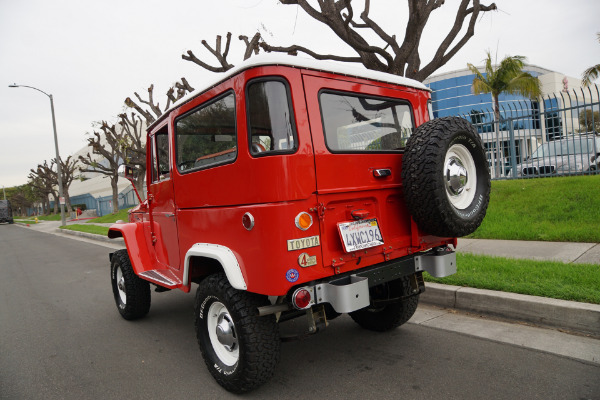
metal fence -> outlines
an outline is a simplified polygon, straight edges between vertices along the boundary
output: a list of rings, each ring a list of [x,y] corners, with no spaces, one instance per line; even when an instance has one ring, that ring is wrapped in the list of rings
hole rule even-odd
[[[118,194],[118,208],[120,209],[129,208],[138,204],[137,196],[136,196],[132,186],[130,186]],[[112,200],[112,195],[108,196],[102,197],[97,198],[97,208],[96,206],[97,215],[101,216],[113,213]]]
[[[112,200],[112,195],[100,197],[95,197],[90,194],[80,195],[71,197],[71,204],[84,204],[87,210],[96,210],[96,214],[98,217],[113,213]],[[121,209],[133,207],[139,203],[132,186],[129,186],[120,193],[118,195],[118,208]],[[54,201],[50,201],[51,210],[54,204]]]
[[[500,105],[499,118],[495,117],[494,111],[490,109],[481,109],[475,106],[468,114],[459,115],[474,124],[483,141],[493,179],[508,179],[571,175],[595,174],[600,172],[600,91],[598,85],[548,95],[539,101],[513,101]]]

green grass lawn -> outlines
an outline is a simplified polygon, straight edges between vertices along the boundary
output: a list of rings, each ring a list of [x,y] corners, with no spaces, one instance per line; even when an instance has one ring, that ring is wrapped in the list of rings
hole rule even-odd
[[[60,212],[56,214],[46,215],[45,217],[44,215],[36,217],[41,221],[61,221],[61,216]],[[30,217],[31,220],[34,220],[35,217]]]
[[[87,221],[86,223],[113,223],[119,220],[126,221],[128,221],[128,213],[129,209],[124,209],[117,212],[119,213],[108,214],[101,217],[95,218]]]
[[[108,232],[108,227],[93,225],[75,224],[59,227],[62,229],[82,232],[100,235],[107,236]]]
[[[493,181],[488,211],[482,224],[469,238],[520,240],[560,241],[573,242],[600,242],[600,175],[551,178],[543,178],[524,180]]]
[[[558,262],[508,259],[502,258],[458,253],[457,258],[457,273],[445,278],[434,278],[424,273],[426,281],[453,285],[510,292],[575,301],[600,304],[600,265],[584,264],[566,264]]]

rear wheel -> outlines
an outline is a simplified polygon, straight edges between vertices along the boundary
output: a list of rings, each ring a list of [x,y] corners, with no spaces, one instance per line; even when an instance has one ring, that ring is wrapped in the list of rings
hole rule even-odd
[[[399,327],[408,321],[413,315],[418,307],[419,295],[408,297],[401,300],[383,305],[377,305],[378,301],[383,301],[404,296],[410,293],[411,287],[409,278],[402,278],[371,288],[370,293],[372,305],[363,309],[350,313],[351,318],[362,327],[369,330],[383,332]]]
[[[113,253],[111,264],[111,282],[114,296],[117,307],[122,317],[127,320],[132,320],[140,318],[144,316],[149,312],[151,302],[150,283],[140,278],[135,274],[128,256],[127,250],[119,250]]]
[[[200,283],[197,291],[195,307],[197,339],[205,362],[210,372],[218,383],[229,391],[236,393],[247,392],[263,384],[273,375],[280,353],[280,338],[277,324],[273,315],[259,317],[257,308],[269,304],[267,297],[234,289],[229,283],[225,275],[221,273],[209,277]]]

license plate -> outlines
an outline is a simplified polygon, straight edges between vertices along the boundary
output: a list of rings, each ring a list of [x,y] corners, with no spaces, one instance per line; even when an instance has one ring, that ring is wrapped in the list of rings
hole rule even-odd
[[[343,244],[346,252],[352,252],[376,246],[383,245],[384,243],[378,224],[377,219],[368,219],[370,220],[365,220],[343,223],[339,223],[338,227]]]

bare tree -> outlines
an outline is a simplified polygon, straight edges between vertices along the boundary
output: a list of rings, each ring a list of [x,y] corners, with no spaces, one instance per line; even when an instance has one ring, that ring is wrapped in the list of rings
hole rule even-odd
[[[65,198],[66,207],[69,214],[73,211],[72,208],[69,192],[69,188],[75,177],[75,173],[78,169],[76,165],[78,161],[70,156],[64,161],[61,160],[61,173],[63,185],[63,194]],[[55,157],[52,161],[53,165],[57,162]]]
[[[53,171],[54,162],[53,160],[49,166],[46,160],[43,164],[39,164],[35,169],[31,169],[28,176],[30,185],[36,189],[46,200],[42,203],[47,203],[48,207],[46,208],[49,214],[49,203],[48,196],[51,195],[54,199],[54,213],[58,214],[58,205],[59,201],[58,194],[55,188],[58,186],[57,173]]]
[[[181,82],[177,82],[166,92],[167,100],[167,104],[165,108],[161,109],[160,105],[154,101],[154,85],[152,84],[148,89],[148,99],[143,99],[136,91],[134,94],[137,99],[137,102],[128,97],[125,100],[125,105],[130,108],[133,108],[140,116],[144,118],[148,126],[155,122],[171,105],[171,104],[180,99],[188,92],[192,92],[194,88],[190,86],[186,79],[182,77]],[[140,103],[144,105],[143,107]]]
[[[13,215],[27,215],[27,210],[32,207],[35,200],[35,196],[32,192],[32,188],[27,185],[23,185],[12,188],[13,189],[9,195],[9,199],[12,205]]]
[[[137,113],[131,111],[131,114],[123,113],[119,115],[119,124],[123,138],[123,158],[125,163],[136,167],[136,171],[134,177],[134,184],[140,196],[142,201],[145,200],[145,194],[143,190],[146,168],[146,154],[144,128],[144,123],[141,116]]]
[[[92,149],[92,154],[100,155],[103,159],[99,162],[88,153],[86,157],[80,156],[78,160],[88,168],[79,168],[83,172],[96,172],[108,176],[110,180],[112,191],[112,202],[113,214],[119,211],[118,201],[118,167],[124,158],[122,150],[124,143],[123,133],[119,132],[114,124],[110,125],[105,121],[102,121],[100,125],[101,133],[97,131],[92,131],[92,137],[87,138],[88,144]],[[103,144],[102,136],[106,140]]]
[[[136,165],[136,173],[134,177],[134,184],[143,201],[145,197],[143,189],[146,169],[146,154],[144,125],[149,126],[167,110],[174,103],[182,98],[188,93],[194,91],[194,89],[183,76],[180,82],[176,82],[166,93],[166,105],[163,110],[154,99],[154,85],[152,84],[148,89],[148,96],[145,100],[136,92],[134,94],[137,99],[137,103],[129,97],[125,99],[125,106],[135,109],[130,115],[123,113],[119,115],[119,124],[121,131],[122,141],[123,159],[126,163]]]
[[[30,190],[32,194],[32,198],[33,202],[37,202],[41,203],[42,209],[42,214],[47,216],[50,212],[50,203],[49,198],[50,192],[43,189],[44,186],[39,177],[38,177],[31,174],[28,176],[29,180],[26,186],[29,186]]]
[[[201,42],[208,51],[216,58],[220,65],[216,67],[208,64],[197,58],[191,50],[187,50],[187,55],[181,55],[184,60],[193,62],[205,69],[214,72],[224,72],[234,67],[234,65],[230,64],[227,60],[230,47],[232,34],[229,31],[226,36],[226,42],[224,50],[222,52],[222,36],[217,35],[216,38],[215,48],[211,47],[205,40]],[[241,35],[238,38],[246,44],[243,61],[249,58],[254,54],[259,54],[259,49],[261,36],[260,33],[256,33],[250,41],[247,36]]]
[[[386,32],[370,15],[370,0],[364,0],[364,6],[357,19],[351,0],[318,0],[318,9],[310,5],[308,0],[280,0],[281,4],[298,6],[311,17],[327,26],[357,54],[350,56],[344,56],[332,54],[320,54],[306,47],[298,45],[284,46],[274,46],[261,39],[258,33],[250,41],[246,35],[238,37],[246,43],[245,59],[258,52],[259,47],[268,52],[279,52],[295,55],[301,52],[307,54],[316,59],[360,63],[369,69],[407,77],[422,81],[446,63],[468,42],[475,32],[475,25],[479,16],[483,13],[497,9],[495,2],[485,6],[478,0],[461,0],[453,24],[440,44],[432,59],[423,66],[419,53],[419,47],[424,29],[432,12],[444,5],[445,0],[408,0],[408,19],[402,44],[398,41],[396,35]],[[217,36],[216,44],[212,48],[204,39],[202,43],[217,60],[220,66],[213,66],[201,60],[190,50],[181,57],[213,72],[224,72],[234,67],[227,59],[232,35],[227,33],[225,48],[222,47],[222,36]],[[372,43],[366,38],[375,34],[377,43]]]

